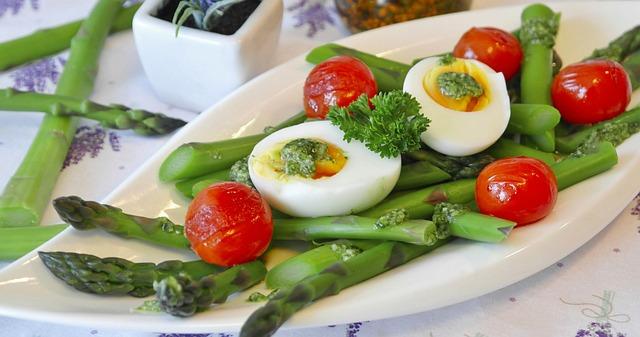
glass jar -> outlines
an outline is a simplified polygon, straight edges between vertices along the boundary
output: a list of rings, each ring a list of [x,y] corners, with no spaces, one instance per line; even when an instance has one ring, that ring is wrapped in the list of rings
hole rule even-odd
[[[353,32],[358,32],[396,23],[424,17],[461,11],[470,9],[471,0],[335,0],[336,8],[348,27]]]

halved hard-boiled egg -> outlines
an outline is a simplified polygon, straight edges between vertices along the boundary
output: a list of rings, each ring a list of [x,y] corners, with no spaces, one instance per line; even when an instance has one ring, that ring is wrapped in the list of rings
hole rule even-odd
[[[506,129],[510,116],[510,102],[503,73],[497,73],[488,66],[476,60],[460,59],[448,55],[444,57],[430,57],[419,62],[410,69],[404,81],[403,90],[413,95],[422,106],[421,113],[431,120],[429,127],[421,136],[422,141],[435,150],[444,154],[455,156],[463,156],[477,153],[494,144]]]
[[[301,124],[282,129],[266,137],[255,146],[248,160],[249,172],[253,184],[270,205],[282,212],[293,216],[304,217],[330,216],[351,214],[367,209],[384,199],[392,190],[399,177],[401,165],[400,157],[392,158],[383,158],[368,149],[359,141],[347,142],[343,140],[344,133],[328,121],[315,121]]]

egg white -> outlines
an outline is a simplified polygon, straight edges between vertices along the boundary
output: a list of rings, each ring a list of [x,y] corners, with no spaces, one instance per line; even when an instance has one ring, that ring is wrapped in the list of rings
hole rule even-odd
[[[366,148],[364,144],[358,141],[347,142],[343,140],[344,133],[328,121],[318,121],[300,124],[280,130],[266,137],[255,146],[249,158],[248,166],[251,179],[256,188],[271,206],[286,214],[299,217],[335,216],[356,213],[377,204],[389,194],[397,182],[401,167],[401,160],[399,156],[391,159],[383,158]],[[257,159],[262,155],[271,151],[277,146],[298,138],[308,138],[321,140],[334,145],[341,149],[347,158],[345,165],[339,172],[332,176],[315,179],[286,175],[276,171],[270,166]]]
[[[456,156],[463,156],[475,154],[484,150],[496,142],[506,129],[510,116],[510,102],[503,74],[498,73],[483,63],[475,60],[464,60],[473,63],[483,71],[486,76],[487,82],[490,87],[491,96],[487,105],[481,110],[470,112],[457,111],[443,106],[438,103],[428,94],[423,85],[423,78],[429,71],[438,65],[439,57],[431,57],[421,61],[411,68],[404,81],[403,90],[413,95],[422,106],[421,113],[431,120],[429,127],[421,136],[422,141],[434,150],[447,155]]]

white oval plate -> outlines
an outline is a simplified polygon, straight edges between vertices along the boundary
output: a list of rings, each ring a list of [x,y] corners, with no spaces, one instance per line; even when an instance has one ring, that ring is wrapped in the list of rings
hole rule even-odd
[[[491,292],[523,279],[554,263],[582,245],[608,224],[625,206],[640,188],[640,152],[640,136],[635,136],[618,148],[620,162],[614,169],[563,191],[552,214],[535,225],[519,228],[503,244],[485,244],[458,240],[410,263],[319,302],[295,315],[286,327],[305,327],[380,319],[419,312],[456,303]],[[158,169],[163,159],[180,144],[192,141],[209,141],[258,132],[265,126],[275,124],[301,109],[302,83],[311,66],[299,57],[258,77],[200,116],[179,132],[155,155],[104,201],[132,213],[150,216],[165,215],[181,223],[186,202],[175,193],[172,185],[161,184],[157,178]],[[132,313],[131,309],[142,303],[140,299],[92,296],[75,291],[51,276],[34,251],[0,272],[0,315],[65,324],[165,332],[190,332],[235,331],[258,305],[244,301],[251,290],[214,309],[187,319],[179,319],[164,315]],[[338,43],[406,62],[418,57],[451,50],[460,35],[471,26],[495,26],[510,30],[518,28],[521,6],[462,13],[410,22],[349,37]],[[550,5],[563,14],[557,48],[566,63],[578,60],[638,23],[639,2],[577,2]],[[82,252],[103,256],[117,256],[138,261],[160,261],[168,259],[194,259],[194,254],[159,248],[135,241],[126,241],[98,231],[85,233],[68,230],[38,249]],[[267,257],[270,266],[281,259],[286,252],[274,251]]]

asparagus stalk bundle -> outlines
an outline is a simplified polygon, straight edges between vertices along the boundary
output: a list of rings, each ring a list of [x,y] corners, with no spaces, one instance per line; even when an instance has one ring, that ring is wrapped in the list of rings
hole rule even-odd
[[[70,117],[45,116],[37,134],[23,161],[9,181],[0,198],[0,226],[26,226],[38,224],[46,207],[75,132],[76,124]],[[100,52],[114,20],[122,5],[123,0],[100,0],[72,40],[70,56],[56,88],[56,94],[78,98],[86,98],[92,93]]]
[[[308,277],[292,286],[280,289],[266,304],[251,315],[244,324],[240,333],[240,337],[261,337],[270,336],[296,312],[322,298],[337,294],[342,290],[385,272],[439,247],[449,241],[446,239],[437,241],[433,246],[421,246],[389,241],[380,244],[344,261],[338,261],[317,274]]]
[[[534,4],[525,8],[522,14],[522,25],[519,36],[524,53],[521,71],[520,93],[522,103],[552,105],[550,89],[553,78],[553,47],[555,43],[555,37],[558,30],[559,16],[546,6],[542,4]],[[555,148],[555,140],[553,130],[547,130],[539,134],[527,136],[532,142],[545,152],[553,152]]]
[[[70,47],[72,38],[77,34],[83,24],[82,20],[72,22],[54,27],[39,30],[20,38],[0,43],[0,71],[58,53]],[[112,23],[111,33],[131,29],[132,19],[135,13],[142,4],[134,4],[128,7],[120,9]]]
[[[125,259],[115,257],[101,258],[93,255],[68,252],[38,252],[39,256],[44,264],[55,276],[63,281],[68,285],[82,292],[103,295],[130,295],[136,297],[145,297],[155,294],[154,282],[168,277],[182,275],[186,277],[200,278],[208,275],[220,273],[224,268],[208,264],[200,260],[187,262],[175,260],[166,261],[158,264],[152,263],[135,263]]]
[[[174,276],[168,276],[154,283],[154,288],[156,292],[156,296],[162,310],[174,316],[187,317],[207,309],[213,304],[224,303],[231,294],[247,289],[263,280],[267,272],[264,264],[257,260],[245,264],[237,265],[217,274],[202,277],[198,279],[185,274],[181,274]]]
[[[127,214],[120,209],[112,206],[90,201],[85,201],[75,196],[57,198],[53,202],[54,207],[61,219],[78,230],[83,230],[99,228],[124,238],[134,238],[153,242],[160,245],[176,248],[189,248],[190,244],[184,235],[184,230],[183,226],[175,224],[165,217],[149,218]]]
[[[366,217],[379,217],[394,209],[407,209],[411,218],[427,218],[433,215],[437,203],[445,201],[458,204],[465,204],[474,201],[475,179],[465,179],[444,183],[428,187],[396,196],[389,197],[377,205],[359,214]],[[573,156],[550,165],[556,176],[559,190],[569,187],[588,178],[608,170],[617,164],[617,154],[614,146],[607,142],[602,142],[594,146],[590,151],[579,156]]]
[[[98,121],[105,127],[115,129],[131,129],[142,135],[159,135],[169,133],[186,124],[183,120],[171,118],[159,113],[152,113],[144,110],[132,109],[122,105],[105,106],[85,99],[55,95],[42,94],[33,92],[24,92],[9,88],[10,89],[0,89],[0,110],[17,111],[36,111],[48,113],[52,116],[71,117],[81,117]]]
[[[275,221],[273,239],[278,240],[304,240],[308,241],[324,239],[360,239],[398,241],[420,245],[430,245],[452,233],[456,236],[484,242],[499,242],[505,239],[514,227],[515,223],[510,221],[473,212],[443,201],[434,206],[433,221],[417,219],[405,220],[398,224],[394,224],[384,227],[379,226],[379,219],[355,216],[305,218],[279,219]]]

